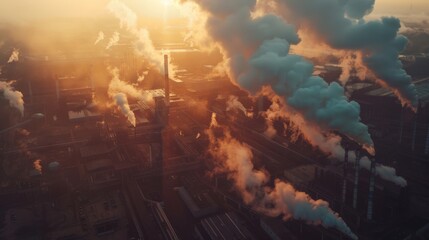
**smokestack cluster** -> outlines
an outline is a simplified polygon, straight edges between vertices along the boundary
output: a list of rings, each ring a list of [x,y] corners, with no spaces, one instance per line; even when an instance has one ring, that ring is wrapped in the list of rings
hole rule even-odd
[[[289,54],[291,44],[298,44],[300,40],[293,25],[289,25],[281,18],[273,14],[264,14],[258,17],[253,15],[257,0],[225,0],[213,1],[203,0],[195,1],[207,13],[208,17],[206,28],[211,37],[220,45],[228,63],[230,76],[243,88],[252,93],[256,93],[268,86],[289,106],[290,110],[302,116],[303,120],[326,132],[337,131],[364,145],[372,146],[373,142],[368,132],[368,127],[360,122],[360,107],[358,103],[348,101],[343,88],[337,83],[328,84],[320,77],[312,76],[314,68],[312,64],[300,56]]]
[[[14,49],[12,52],[12,53],[8,60],[8,63],[17,62],[19,61],[19,54],[20,54],[18,49]]]
[[[402,64],[398,58],[399,54],[405,49],[408,41],[405,37],[398,34],[401,27],[400,20],[394,17],[382,17],[381,19],[368,21],[363,18],[371,13],[374,7],[375,0],[351,0],[343,1],[321,0],[274,0],[278,5],[280,14],[288,21],[299,27],[316,35],[318,39],[326,43],[331,47],[337,49],[355,51],[361,56],[362,62],[376,77],[382,84],[390,88],[402,100],[403,104],[415,108],[418,102],[417,93],[411,77],[402,69]]]
[[[24,105],[23,94],[19,91],[14,90],[12,86],[13,82],[6,82],[0,81],[0,92],[9,102],[10,106],[20,111],[22,117],[24,114]]]
[[[291,125],[286,128],[290,131],[292,131],[290,136],[292,140],[297,140],[299,136],[300,136],[310,144],[325,153],[330,155],[334,159],[340,160],[344,159],[346,150],[341,145],[342,138],[340,136],[330,133],[322,132],[318,126],[309,124],[299,114],[295,114],[286,107],[278,97],[268,96],[274,101],[269,110],[262,114],[266,119],[268,127],[268,132],[271,128],[271,135],[277,134],[276,130],[272,127],[272,122],[276,119],[290,120],[287,122]],[[375,168],[376,172],[376,176],[378,176],[384,180],[394,183],[399,186],[404,187],[408,184],[404,178],[397,175],[396,171],[393,167],[385,166],[381,164],[376,164]],[[367,156],[360,159],[359,168],[363,168],[367,170],[371,170],[371,162]],[[347,160],[352,163],[355,163],[358,155],[354,152],[350,152]],[[370,151],[374,149],[366,149]]]
[[[165,81],[164,85],[165,89],[165,102],[167,107],[171,106],[170,105],[170,87],[169,70],[169,59],[168,55],[164,55],[164,69]]]
[[[241,194],[245,203],[251,206],[258,212],[274,217],[280,216],[285,220],[292,219],[301,220],[313,225],[321,225],[328,228],[330,227],[335,228],[343,233],[352,239],[358,239],[339,215],[329,208],[329,204],[325,201],[321,200],[315,200],[305,193],[297,191],[292,185],[278,179],[274,183],[274,187],[268,186],[269,176],[265,170],[256,170],[252,162],[253,154],[250,148],[246,145],[233,138],[228,128],[219,125],[216,120],[216,115],[213,114],[210,128],[205,132],[208,134],[210,142],[209,152],[215,158],[217,165],[214,172],[221,173],[226,173],[236,188]],[[217,137],[214,133],[213,129],[223,129],[223,137]]]

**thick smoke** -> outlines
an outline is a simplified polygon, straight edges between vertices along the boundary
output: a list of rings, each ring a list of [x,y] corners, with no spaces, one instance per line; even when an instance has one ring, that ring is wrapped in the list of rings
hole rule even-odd
[[[94,45],[98,45],[97,44],[105,39],[105,35],[104,32],[100,31],[98,34],[96,41],[95,40]]]
[[[226,102],[227,106],[226,107],[226,111],[231,111],[242,112],[245,116],[249,117],[253,117],[253,116],[252,112],[248,112],[246,108],[244,106],[239,100],[237,96],[234,96],[232,95],[228,97],[228,101]]]
[[[147,96],[133,86],[119,79],[119,71],[117,68],[109,69],[112,76],[112,79],[109,85],[108,92],[109,97],[113,99],[114,102],[125,116],[126,116],[129,122],[134,126],[136,126],[136,118],[134,112],[130,108],[128,101],[128,97],[140,100],[148,101],[152,101],[151,96]]]
[[[256,170],[252,162],[253,154],[250,148],[246,145],[233,138],[228,128],[220,126],[216,120],[216,115],[213,114],[210,128],[205,132],[209,135],[210,145],[209,152],[214,157],[217,162],[217,168],[214,170],[219,173],[226,173],[231,180],[233,180],[236,188],[241,194],[245,203],[251,206],[256,210],[266,215],[274,217],[281,216],[284,220],[293,219],[301,220],[314,225],[321,225],[325,227],[331,227],[335,228],[353,239],[357,239],[357,237],[350,229],[344,221],[334,211],[329,208],[329,204],[325,201],[321,200],[314,200],[306,193],[297,191],[292,185],[283,181],[276,179],[273,188],[268,186],[269,176],[267,172],[263,170]],[[216,137],[214,129],[223,129],[223,137]]]
[[[11,56],[9,58],[8,63],[17,62],[19,61],[19,55],[20,53],[18,49],[14,49],[12,52]]]
[[[107,8],[120,22],[121,28],[125,28],[135,39],[134,45],[137,53],[141,56],[145,57],[147,61],[155,67],[159,72],[164,73],[164,58],[161,52],[156,50],[150,37],[149,33],[146,29],[137,27],[137,15],[129,8],[119,0],[111,0],[107,6]],[[176,67],[170,64],[170,77],[173,78],[175,77],[175,71]]]
[[[288,106],[303,116],[305,120],[326,131],[337,130],[362,144],[369,145],[373,144],[366,125],[360,122],[360,105],[355,102],[349,102],[344,94],[344,89],[337,83],[327,84],[322,78],[313,76],[313,65],[301,56],[289,54],[290,44],[297,44],[300,40],[293,26],[286,24],[284,20],[272,14],[267,14],[256,18],[252,15],[257,0],[222,0],[216,1],[202,0],[196,1],[208,14],[207,26],[208,32],[215,41],[219,43],[225,55],[229,61],[230,75],[240,86],[253,93],[260,91],[265,86],[270,86],[276,94],[283,97]]]
[[[123,114],[127,117],[128,121],[135,127],[136,125],[136,118],[134,112],[131,110],[129,105],[127,96],[123,93],[117,93],[110,96],[113,98],[115,103],[119,108]]]
[[[115,31],[109,40],[108,45],[107,43],[106,50],[107,50],[114,46],[118,44],[120,40],[120,35],[119,33]]]
[[[23,94],[19,91],[14,90],[12,86],[13,82],[6,82],[0,81],[0,93],[2,93],[4,97],[8,100],[11,107],[16,108],[20,112],[23,117],[24,114],[24,105]]]
[[[293,112],[285,108],[281,102],[281,99],[273,97],[273,105],[263,114],[267,120],[268,129],[266,133],[269,137],[276,135],[277,131],[272,126],[272,122],[277,119],[289,120],[289,125],[288,129],[293,131],[289,133],[292,140],[297,140],[299,136],[300,136],[313,146],[316,147],[326,154],[330,155],[331,158],[341,161],[344,161],[345,150],[341,144],[342,138],[336,135],[328,133],[323,133],[317,126],[309,124],[298,114],[293,114]],[[380,164],[376,164],[376,175],[385,180],[394,183],[399,186],[404,187],[407,185],[407,181],[403,177],[397,176],[396,171],[394,168]],[[371,162],[368,157],[362,157],[360,167],[365,169],[370,170],[371,166]],[[350,161],[353,162],[356,160],[356,156],[353,151],[349,155]]]
[[[405,104],[415,108],[418,102],[417,93],[411,77],[402,69],[402,64],[398,59],[399,53],[405,49],[408,41],[404,36],[398,34],[401,27],[399,19],[392,17],[384,17],[378,20],[367,21],[362,18],[372,12],[375,0],[348,0],[344,1],[332,0],[275,0],[283,11],[280,11],[287,20],[292,22],[299,26],[315,33],[324,42],[337,49],[356,50],[361,52],[363,62],[383,84],[392,89]]]

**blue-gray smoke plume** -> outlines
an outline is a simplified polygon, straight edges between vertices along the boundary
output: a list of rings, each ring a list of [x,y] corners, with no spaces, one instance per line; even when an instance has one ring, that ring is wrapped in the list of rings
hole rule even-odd
[[[282,96],[290,107],[301,114],[305,120],[317,126],[324,131],[338,131],[363,144],[368,145],[373,144],[366,125],[360,122],[360,107],[358,103],[348,101],[344,94],[344,90],[338,83],[328,84],[321,78],[313,76],[313,65],[301,56],[289,54],[290,44],[297,44],[300,40],[293,26],[288,24],[278,16],[270,14],[254,18],[252,14],[257,0],[195,0],[208,14],[207,29],[212,38],[220,44],[226,56],[229,60],[229,65],[232,77],[240,86],[253,93],[260,91],[267,86],[271,87],[277,95]]]
[[[408,41],[404,36],[398,34],[401,25],[399,19],[392,17],[384,17],[378,20],[367,21],[362,18],[368,15],[373,9],[375,0],[275,0],[279,5],[280,11],[287,21],[293,23],[297,26],[308,29],[315,33],[320,39],[332,47],[337,49],[358,50],[363,53],[363,62],[375,75],[378,78],[396,93],[403,103],[415,108],[418,103],[417,92],[411,78],[403,69],[402,63],[398,59],[399,53],[405,49]]]

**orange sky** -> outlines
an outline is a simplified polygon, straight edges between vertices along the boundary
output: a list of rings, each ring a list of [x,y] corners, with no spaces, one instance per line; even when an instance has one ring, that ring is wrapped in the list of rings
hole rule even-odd
[[[30,19],[57,17],[99,17],[106,14],[105,7],[110,0],[18,0],[14,1],[10,0],[0,0],[0,20],[26,21]],[[429,0],[376,0],[375,14],[385,14],[389,15],[400,14],[419,14],[424,13],[429,14]],[[172,6],[168,7],[166,3],[173,0],[121,0],[141,17],[156,18],[163,18],[167,10],[169,16],[177,16],[177,12]]]

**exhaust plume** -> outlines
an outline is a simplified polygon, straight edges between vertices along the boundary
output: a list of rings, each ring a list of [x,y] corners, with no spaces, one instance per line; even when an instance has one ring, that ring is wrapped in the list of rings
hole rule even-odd
[[[120,39],[120,35],[119,33],[115,31],[112,36],[109,40],[109,41],[106,47],[106,50],[110,49],[111,47],[116,45],[118,44]]]
[[[9,58],[8,63],[17,62],[19,61],[19,53],[20,55],[19,49],[14,49],[12,52],[11,56]]]
[[[19,91],[14,90],[12,86],[13,82],[6,82],[0,81],[0,93],[3,93],[3,95],[9,102],[10,106],[20,111],[22,117],[24,114],[24,105],[23,94]]]
[[[252,16],[257,0],[227,0],[211,1],[205,0],[195,1],[208,15],[207,26],[208,32],[219,45],[228,61],[229,73],[232,79],[242,87],[252,93],[256,93],[266,86],[270,86],[276,94],[282,97],[290,108],[301,114],[307,122],[314,124],[326,131],[339,131],[360,143],[371,146],[373,142],[368,132],[368,127],[360,122],[360,107],[358,103],[348,101],[343,88],[337,83],[327,84],[322,78],[313,76],[313,65],[302,57],[297,55],[289,54],[290,44],[298,44],[300,40],[293,26],[286,23],[278,16],[271,14],[254,17]]]
[[[121,111],[127,118],[130,123],[135,127],[136,125],[136,118],[134,112],[131,110],[129,105],[127,96],[123,93],[117,93],[113,95],[110,96],[114,99],[115,104],[118,106]]]
[[[104,32],[100,31],[98,34],[97,38],[94,44],[94,45],[98,45],[97,44],[105,39],[105,35]]]
[[[298,114],[294,114],[289,110],[285,108],[281,102],[281,99],[274,97],[272,106],[263,114],[267,121],[268,129],[272,126],[272,121],[276,119],[290,120],[287,122],[291,125],[287,128],[293,132],[290,132],[292,140],[296,141],[300,136],[311,145],[320,149],[323,153],[327,154],[332,158],[339,161],[343,161],[344,159],[345,151],[341,144],[342,138],[337,135],[329,133],[323,133],[318,127],[307,122]],[[394,168],[380,164],[376,164],[376,175],[385,180],[393,183],[404,188],[407,184],[407,181],[403,177],[397,176],[396,171]],[[369,171],[371,167],[371,162],[368,157],[363,157],[360,162],[360,167]],[[356,156],[354,152],[349,154],[349,159],[352,163],[356,160]],[[274,135],[278,133],[272,128],[274,132],[270,134]],[[372,149],[366,149],[371,153]]]
[[[241,112],[246,116],[250,118],[254,116],[253,115],[252,112],[248,112],[246,108],[244,106],[239,100],[237,96],[230,95],[227,102],[227,106],[226,111],[234,111]]]
[[[300,27],[315,33],[320,39],[335,49],[339,49],[360,51],[362,57],[362,61],[369,70],[371,70],[376,77],[381,83],[394,91],[396,95],[400,98],[403,104],[416,108],[418,101],[416,87],[412,82],[412,78],[403,69],[402,63],[398,59],[399,54],[404,50],[408,42],[407,38],[399,34],[401,26],[399,19],[394,17],[382,17],[381,19],[368,21],[363,18],[372,12],[375,0],[350,0],[346,1],[326,0],[274,0],[278,3],[280,10],[279,12],[289,21]]]
[[[358,239],[339,215],[329,208],[329,203],[322,200],[314,200],[306,193],[297,191],[292,185],[276,178],[273,188],[268,185],[269,177],[268,173],[264,170],[256,170],[252,162],[253,154],[250,148],[236,139],[232,137],[228,128],[221,126],[217,123],[215,114],[213,114],[210,127],[206,132],[210,140],[209,153],[214,157],[217,164],[215,171],[217,173],[226,173],[229,179],[233,181],[235,187],[241,194],[245,203],[251,206],[257,211],[263,214],[274,217],[280,216],[285,220],[293,219],[305,221],[309,224],[317,225],[321,225],[327,228],[332,227],[340,231],[352,239]],[[214,132],[215,128],[223,130],[223,137],[216,137]]]
[[[135,50],[137,54],[146,58],[160,73],[164,73],[164,57],[161,52],[156,50],[150,37],[149,33],[146,29],[142,28],[138,28],[137,21],[137,15],[129,8],[125,4],[118,0],[111,0],[107,6],[107,8],[120,22],[120,27],[126,29],[135,39],[134,44]],[[175,78],[175,69],[178,68],[170,63],[170,78]]]
[[[136,89],[131,85],[127,83],[120,80],[119,75],[119,70],[116,68],[110,69],[109,67],[108,71],[109,70],[112,76],[112,79],[109,85],[108,92],[109,97],[113,99],[114,102],[125,116],[126,116],[129,122],[135,127],[136,125],[136,118],[134,112],[130,108],[128,101],[128,96],[137,99],[143,99],[143,95],[140,91]]]

